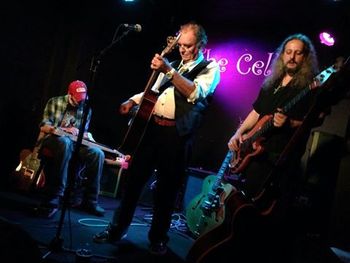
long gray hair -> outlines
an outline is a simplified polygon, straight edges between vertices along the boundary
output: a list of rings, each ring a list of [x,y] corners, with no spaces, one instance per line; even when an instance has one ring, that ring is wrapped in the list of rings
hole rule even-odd
[[[319,72],[318,65],[318,61],[315,49],[311,41],[308,37],[303,34],[298,33],[288,36],[277,49],[275,53],[277,56],[273,61],[271,66],[272,72],[264,81],[263,86],[264,88],[268,88],[275,84],[276,82],[281,80],[285,74],[284,65],[282,58],[283,52],[284,54],[286,44],[290,41],[296,39],[302,41],[304,44],[304,50],[303,50],[305,57],[300,69],[294,76],[292,84],[296,87],[303,88],[310,84],[314,76]]]

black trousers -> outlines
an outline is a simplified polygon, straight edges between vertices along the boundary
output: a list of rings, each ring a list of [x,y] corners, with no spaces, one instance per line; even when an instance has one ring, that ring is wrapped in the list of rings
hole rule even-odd
[[[170,227],[171,219],[178,193],[185,179],[185,165],[187,158],[186,154],[189,138],[179,136],[175,127],[161,126],[151,122],[148,127],[141,143],[137,151],[133,157],[132,162],[126,173],[126,183],[123,189],[122,197],[120,205],[115,212],[111,223],[115,227],[118,232],[125,232],[130,224],[132,220],[136,207],[144,186],[148,181],[155,169],[157,170],[156,177],[157,182],[154,197],[154,205],[153,218],[149,235],[150,242],[166,242],[169,240],[167,233]]]

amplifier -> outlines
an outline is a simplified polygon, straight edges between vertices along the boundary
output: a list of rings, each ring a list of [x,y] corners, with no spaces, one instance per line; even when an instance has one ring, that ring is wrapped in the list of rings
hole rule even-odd
[[[188,168],[187,171],[187,180],[185,186],[185,191],[184,193],[182,202],[183,206],[183,210],[185,210],[188,205],[194,197],[201,193],[203,181],[206,177],[215,173],[211,171],[207,171],[202,169],[196,168]]]

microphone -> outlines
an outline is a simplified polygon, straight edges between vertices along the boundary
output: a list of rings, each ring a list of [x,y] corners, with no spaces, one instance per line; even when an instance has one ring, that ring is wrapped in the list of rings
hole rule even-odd
[[[128,30],[132,30],[137,32],[141,32],[142,28],[140,24],[122,24],[123,26],[124,27],[128,29]]]

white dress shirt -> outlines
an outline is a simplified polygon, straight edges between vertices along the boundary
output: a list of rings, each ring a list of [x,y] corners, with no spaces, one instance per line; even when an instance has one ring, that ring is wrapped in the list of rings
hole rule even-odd
[[[220,80],[220,74],[218,65],[215,61],[211,61],[201,73],[195,77],[193,81],[196,87],[187,99],[189,103],[194,103],[198,100],[201,100],[210,94],[214,92]],[[175,86],[171,85],[162,92],[159,96],[154,108],[154,114],[166,118],[171,119],[175,119],[175,101],[174,90]],[[187,69],[190,71],[201,62],[204,58],[203,54],[199,52],[199,56],[196,60],[190,61],[185,64],[184,65],[182,60],[178,68],[182,71]],[[160,73],[152,88],[153,91],[158,92],[159,87],[161,87],[165,82],[170,81],[166,78],[164,73]],[[143,92],[135,95],[129,98],[138,104],[140,103],[143,95]],[[181,73],[178,69],[177,71]]]

